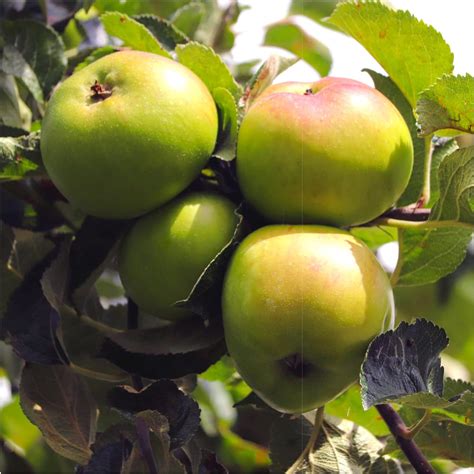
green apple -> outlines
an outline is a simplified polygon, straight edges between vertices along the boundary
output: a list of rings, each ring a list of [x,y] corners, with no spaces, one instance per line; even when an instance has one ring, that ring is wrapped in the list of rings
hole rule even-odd
[[[176,62],[154,54],[135,51],[121,51],[100,59],[74,74],[63,82],[54,93],[48,105],[42,127],[41,150],[45,166],[54,183],[73,205],[92,215],[105,218],[132,218],[145,213],[165,203],[183,191],[198,175],[211,154],[216,142],[218,122],[216,107],[212,97],[205,85],[193,72]]]
[[[300,413],[319,407],[330,401],[356,381],[369,342],[390,324],[393,312],[392,289],[388,278],[373,254],[365,244],[343,230],[321,226],[294,226],[274,225],[262,228],[251,234],[241,243],[232,259],[225,278],[222,303],[225,334],[228,350],[244,380],[271,406],[283,412]]]
[[[143,310],[164,319],[175,320],[192,315],[188,310],[176,307],[174,303],[187,297],[201,274],[209,263],[232,238],[237,222],[234,204],[223,196],[211,193],[196,192],[181,196],[151,213],[139,219],[124,238],[119,251],[119,272],[126,292],[137,304]]]
[[[287,83],[271,86],[256,99],[243,120],[238,138],[237,161],[237,175],[244,196],[251,205],[272,223],[323,224],[345,226],[364,223],[378,216],[394,204],[407,186],[413,165],[413,147],[410,133],[403,118],[394,105],[383,95],[371,87],[349,79],[326,78],[314,83]]]

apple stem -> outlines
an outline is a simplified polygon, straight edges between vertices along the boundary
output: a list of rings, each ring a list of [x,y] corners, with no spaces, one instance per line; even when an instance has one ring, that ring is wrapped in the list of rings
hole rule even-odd
[[[159,474],[150,439],[150,431],[145,421],[137,416],[135,424],[139,446],[148,468],[150,474]],[[130,298],[128,298],[127,319],[127,325],[128,329],[138,329],[138,307],[134,301]],[[132,375],[131,378],[133,387],[138,391],[143,390],[143,382],[140,376],[136,375]]]
[[[108,89],[104,86],[105,85],[100,84],[96,79],[95,82],[90,88],[93,92],[91,98],[95,100],[104,100],[111,96],[112,95],[112,91]]]
[[[307,444],[304,449],[296,460],[286,472],[285,474],[295,474],[300,466],[305,460],[310,453],[314,451],[314,446],[317,440],[323,423],[324,417],[324,405],[316,410],[314,423],[310,438]]]
[[[378,404],[376,408],[389,428],[397,443],[401,450],[414,468],[417,473],[426,474],[435,474],[436,472],[413,440],[408,436],[407,436],[410,431],[406,426],[399,414],[388,404]]]

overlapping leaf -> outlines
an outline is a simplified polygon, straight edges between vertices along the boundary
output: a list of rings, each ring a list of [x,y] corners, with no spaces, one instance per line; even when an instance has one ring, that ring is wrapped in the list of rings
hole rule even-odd
[[[468,74],[464,76],[445,75],[441,78],[433,85],[421,93],[417,103],[416,111],[421,135],[427,135],[440,130],[446,129],[450,129],[466,133],[474,133],[474,78]]]
[[[39,427],[51,448],[66,458],[71,459],[81,464],[86,464],[91,456],[90,446],[95,437],[95,431],[97,414],[95,401],[92,397],[86,384],[68,366],[45,366],[29,364],[23,370],[20,392],[20,397],[22,408],[33,423]]]
[[[355,39],[366,48],[369,53],[378,61],[401,91],[411,105],[415,107],[419,93],[434,83],[438,78],[447,73],[451,73],[453,69],[453,54],[439,32],[414,17],[408,11],[394,10],[378,1],[370,0],[366,1],[356,0],[339,3],[328,21]]]
[[[108,34],[117,38],[123,41],[125,45],[129,46],[136,50],[148,52],[171,58],[170,55],[164,48],[148,28],[138,21],[125,14],[116,12],[108,12],[101,15],[101,20],[104,27]]]

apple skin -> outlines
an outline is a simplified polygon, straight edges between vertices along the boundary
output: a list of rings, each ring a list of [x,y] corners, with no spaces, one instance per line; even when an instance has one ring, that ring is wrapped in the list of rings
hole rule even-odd
[[[225,278],[222,303],[225,334],[228,350],[243,378],[263,400],[279,411],[290,413],[302,413],[323,405],[334,398],[356,381],[368,345],[373,338],[385,329],[391,320],[393,301],[392,289],[388,278],[373,254],[365,244],[343,230],[321,226],[272,225],[264,227],[249,235],[239,246],[232,259]],[[303,363],[304,371],[292,370],[285,364],[291,357]]]
[[[180,196],[164,206],[145,216],[141,217],[123,239],[119,252],[119,273],[127,294],[146,312],[164,319],[173,321],[193,315],[190,311],[173,306],[174,303],[187,297],[204,269],[231,239],[237,224],[234,204],[223,196],[207,192],[197,192]]]
[[[407,186],[413,165],[413,146],[409,130],[403,118],[394,105],[377,90],[353,80],[336,78],[325,78],[315,83],[285,83],[271,86],[257,98],[244,118],[239,133],[237,153],[237,172],[239,184],[247,201],[271,223],[322,224],[346,226],[364,223],[380,215],[394,204]]]
[[[45,166],[54,183],[73,205],[94,216],[119,219],[139,216],[163,204],[183,191],[199,174],[212,152],[217,136],[218,118],[215,103],[204,83],[192,72],[175,61],[149,53],[134,51],[121,51],[100,59],[74,74],[63,82],[54,93],[48,105],[42,127],[41,150]],[[91,97],[95,94],[91,89],[96,80],[110,91],[111,95],[103,100]]]

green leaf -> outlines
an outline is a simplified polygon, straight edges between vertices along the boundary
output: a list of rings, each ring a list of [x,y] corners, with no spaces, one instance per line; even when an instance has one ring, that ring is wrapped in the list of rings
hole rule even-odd
[[[445,156],[439,166],[438,175],[440,194],[439,198],[434,207],[429,220],[449,220],[472,224],[474,225],[474,146],[454,151],[452,154]]]
[[[439,32],[414,17],[407,11],[395,11],[377,1],[361,1],[357,0],[344,2],[338,5],[328,21],[355,39],[379,62],[413,107],[415,106],[419,93],[428,87],[444,74],[453,72],[453,54]]]
[[[306,0],[292,0],[289,12],[292,15],[302,15],[306,16],[316,22],[321,23],[321,20],[328,16],[332,13],[336,6],[339,0],[310,1]],[[322,23],[323,25],[327,26],[326,23]]]
[[[421,135],[428,135],[439,130],[448,129],[456,130],[465,133],[474,133],[474,110],[472,104],[474,104],[474,78],[468,74],[465,76],[457,76],[447,75],[442,77],[428,89],[422,92],[417,103],[416,111]]]
[[[367,69],[365,71],[369,74],[374,82],[375,87],[387,97],[397,108],[403,117],[408,126],[414,147],[414,161],[413,170],[408,184],[403,194],[399,200],[398,205],[403,206],[416,202],[420,196],[422,191],[424,176],[425,142],[423,138],[418,137],[418,133],[417,126],[412,107],[395,83],[390,78],[371,70]]]
[[[3,20],[0,24],[0,43],[3,50],[0,59],[0,70],[19,78],[26,86],[40,105],[46,96],[50,93],[52,89],[61,79],[66,68],[66,59],[64,55],[64,45],[58,34],[51,28],[41,23],[29,20],[19,20],[14,22]]]
[[[439,188],[439,197],[432,210],[429,221],[453,221],[453,227],[443,227],[425,230],[405,230],[402,234],[402,255],[403,261],[398,285],[415,285],[433,282],[455,270],[463,260],[466,254],[466,249],[471,239],[473,230],[468,227],[474,224],[474,147],[457,150],[443,158],[439,166],[438,174]],[[454,226],[456,222],[468,224],[465,229]]]
[[[383,244],[397,240],[397,230],[392,227],[381,226],[379,227],[355,227],[350,229],[351,234],[363,241],[367,246],[373,250],[375,250]]]
[[[95,402],[90,393],[88,386],[68,366],[46,366],[29,364],[24,367],[20,388],[20,399],[22,408],[30,420],[39,427],[50,447],[63,456],[85,465],[92,454],[90,447],[95,437],[97,415]]]
[[[433,414],[429,423],[423,426],[423,428],[416,436],[416,444],[428,459],[448,459],[460,466],[468,467],[474,465],[474,427],[455,422],[452,420],[447,420],[437,414]],[[399,413],[407,426],[411,425],[417,422],[423,415],[424,411],[405,406],[399,411]],[[385,452],[394,455],[400,455],[399,449],[393,439],[389,437]]]
[[[192,70],[206,85],[211,92],[220,87],[227,89],[237,101],[241,94],[241,88],[234,79],[228,68],[223,61],[211,48],[195,42],[191,42],[185,45],[178,45],[176,49],[177,57],[180,63]]]
[[[199,2],[192,2],[178,9],[172,16],[170,20],[175,26],[189,37],[193,38],[204,16],[205,8],[203,4]]]
[[[236,155],[236,150],[238,126],[238,111],[236,102],[229,90],[222,87],[219,87],[213,90],[213,96],[217,106],[219,114],[219,133],[216,148],[213,153],[213,156],[215,156],[226,161],[230,161],[234,159]]]
[[[34,132],[29,135],[17,137],[0,137],[0,182],[5,181],[21,179],[32,174],[42,174],[43,172],[41,157],[39,147],[39,132]]]
[[[104,46],[96,49],[77,65],[74,69],[74,73],[79,71],[90,64],[101,58],[113,53],[117,51],[117,48],[112,46]]]
[[[429,393],[420,393],[406,396],[395,400],[396,403],[414,408],[425,409],[430,409],[435,413],[438,419],[452,420],[464,424],[474,426],[474,420],[473,416],[474,410],[474,386],[468,382],[447,378],[445,382],[444,393],[442,397]]]
[[[396,473],[401,473],[398,461],[382,457],[378,453],[384,445],[371,433],[365,429],[349,421],[326,416],[313,449],[295,472],[302,473],[364,472],[369,473],[375,472]],[[312,424],[304,417],[295,418],[283,417],[273,423],[271,434],[270,447],[270,454],[272,461],[272,472],[278,473],[285,472],[296,461],[304,446],[308,443],[312,429]]]
[[[354,385],[338,397],[325,405],[325,413],[342,419],[346,419],[358,424],[371,432],[374,436],[385,436],[391,433],[389,428],[381,418],[374,406],[364,411],[361,399],[360,388],[358,385]]]
[[[276,55],[272,55],[263,63],[247,84],[245,88],[245,93],[243,99],[244,104],[243,105],[245,110],[247,110],[255,99],[268,87],[269,87],[277,76],[293,65],[298,61],[298,58],[286,58]]]
[[[166,51],[150,30],[137,21],[125,14],[116,12],[108,12],[103,14],[100,18],[105,29],[108,34],[122,40],[124,44],[136,50],[149,52],[170,58],[170,54]]]
[[[397,284],[401,286],[410,285],[421,285],[434,282],[451,273],[458,267],[465,258],[467,246],[471,240],[472,232],[468,229],[452,227],[444,227],[435,229],[423,230],[405,230],[398,232],[402,239],[401,251],[402,265],[399,279]]]
[[[312,36],[307,33],[290,19],[287,19],[271,25],[267,29],[264,41],[264,45],[269,46],[278,47],[289,51],[309,64],[322,76],[326,76],[329,72],[332,64],[332,58],[329,49],[322,43]]]
[[[186,44],[190,39],[170,22],[154,15],[147,15],[139,15],[132,17],[137,21],[145,26],[155,37],[159,41],[161,45],[169,51],[173,51],[178,44]]]
[[[441,163],[445,157],[451,154],[459,148],[455,139],[451,139],[439,138],[434,144],[431,161],[430,186],[430,200],[429,207],[430,207],[439,200],[439,168]]]
[[[18,395],[15,395],[11,401],[0,409],[0,437],[26,451],[39,440],[41,434],[37,427],[30,422],[21,409]]]

